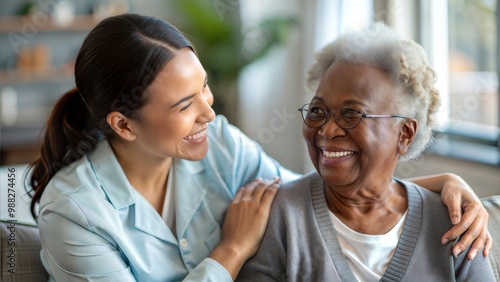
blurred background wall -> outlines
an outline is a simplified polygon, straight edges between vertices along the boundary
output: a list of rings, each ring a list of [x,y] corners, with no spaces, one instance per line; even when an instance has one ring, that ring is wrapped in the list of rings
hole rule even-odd
[[[117,13],[128,12],[147,14],[163,18],[177,26],[193,41],[201,61],[209,74],[209,83],[216,99],[215,110],[224,115],[250,137],[259,142],[266,151],[284,165],[298,172],[306,172],[312,169],[302,137],[302,121],[297,110],[313,96],[304,89],[305,72],[312,61],[312,53],[345,31],[363,27],[376,20],[382,20],[423,45],[439,75],[440,89],[444,95],[443,120],[449,121],[439,132],[449,134],[449,124],[462,129],[464,122],[475,122],[463,135],[477,140],[456,148],[449,136],[437,139],[445,148],[429,150],[419,160],[399,165],[397,176],[408,177],[441,172],[454,172],[459,174],[475,188],[480,196],[500,194],[500,180],[498,140],[498,73],[496,64],[473,64],[476,54],[488,54],[486,60],[497,61],[496,29],[493,25],[497,22],[495,0],[470,1],[466,0],[433,1],[429,0],[279,0],[272,1],[256,0],[78,0],[49,0],[27,1],[0,0],[0,166],[30,162],[36,156],[44,123],[54,102],[65,92],[74,87],[73,66],[78,49],[85,36],[100,19]],[[473,12],[469,18],[484,24],[475,30],[495,35],[480,37],[454,30],[459,25],[453,15]],[[457,77],[477,77],[477,81],[469,82],[469,88],[457,87]],[[479,42],[480,48],[468,45],[462,48],[461,42]],[[457,152],[470,152],[475,158],[457,156]],[[454,69],[461,68],[462,72],[450,72],[451,61]],[[486,149],[481,154],[474,150],[479,146]],[[459,123],[449,116],[462,118]],[[470,101],[473,97],[477,103],[471,106]],[[462,69],[474,65],[476,69]],[[477,89],[482,84],[480,95]]]

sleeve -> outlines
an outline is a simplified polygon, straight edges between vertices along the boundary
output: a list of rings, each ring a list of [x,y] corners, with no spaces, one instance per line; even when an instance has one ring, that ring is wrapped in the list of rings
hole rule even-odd
[[[202,262],[197,265],[183,280],[183,282],[233,282],[232,278],[225,268],[216,261],[210,258],[205,258]]]
[[[57,213],[44,209],[41,213],[38,220],[42,245],[42,261],[55,281],[136,281],[129,267],[120,254],[116,247],[104,238],[79,224]],[[66,206],[72,210],[76,207],[74,203],[67,199],[59,201],[59,208]]]
[[[138,281],[125,258],[111,241],[92,231],[91,227],[85,223],[86,219],[82,213],[78,214],[79,208],[71,199],[66,198],[52,203],[52,210],[46,207],[42,210],[38,220],[43,249],[41,255],[43,263],[52,277],[56,281],[89,281],[104,282],[115,281],[119,282],[126,281]],[[188,282],[232,282],[232,277],[222,265],[210,258],[205,258],[181,281]],[[66,211],[65,214],[54,211]],[[70,219],[66,216],[71,213]]]
[[[258,177],[265,178],[269,178],[277,176],[281,177],[282,184],[297,179],[300,175],[284,167],[278,162],[265,153],[261,146],[256,142],[252,140],[237,128],[232,125],[222,116],[218,116],[213,123],[215,136],[210,145],[214,147],[214,152],[218,151],[217,159],[226,156],[220,166],[222,170],[231,170],[231,180],[228,184],[233,193],[242,186]]]

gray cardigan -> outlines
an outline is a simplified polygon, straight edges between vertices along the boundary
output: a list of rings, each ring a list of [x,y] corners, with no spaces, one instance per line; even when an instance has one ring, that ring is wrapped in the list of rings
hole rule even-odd
[[[343,256],[329,213],[323,189],[323,180],[315,171],[297,180],[282,186],[273,204],[267,230],[257,254],[247,262],[239,274],[236,281],[357,281]],[[442,203],[439,195],[410,183],[397,180],[407,189],[408,201],[408,213],[400,239],[393,257],[381,281],[495,281],[488,259],[479,254],[472,262],[466,258],[467,251],[463,252],[457,257],[452,256],[452,246],[456,241],[443,246],[440,239],[444,233],[452,227],[446,207]]]

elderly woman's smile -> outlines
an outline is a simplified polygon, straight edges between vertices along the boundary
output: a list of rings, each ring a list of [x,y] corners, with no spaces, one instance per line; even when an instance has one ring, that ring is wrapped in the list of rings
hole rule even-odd
[[[321,149],[325,158],[333,158],[337,159],[346,157],[353,154],[355,152],[351,151],[327,151],[330,149],[325,147]]]

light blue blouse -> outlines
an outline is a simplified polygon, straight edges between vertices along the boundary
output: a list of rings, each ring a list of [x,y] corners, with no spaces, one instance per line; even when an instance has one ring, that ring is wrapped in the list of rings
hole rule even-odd
[[[218,262],[207,257],[220,241],[222,225],[226,209],[239,187],[258,177],[266,178],[280,175],[283,182],[298,178],[297,174],[285,169],[263,152],[259,145],[252,141],[236,128],[228,124],[224,117],[219,116],[209,125],[209,151],[202,161],[175,160],[174,176],[176,229],[177,239],[157,212],[129,183],[108,142],[103,140],[93,152],[59,171],[46,188],[41,199],[38,223],[42,242],[41,258],[52,279],[60,281],[232,281],[231,276]]]

